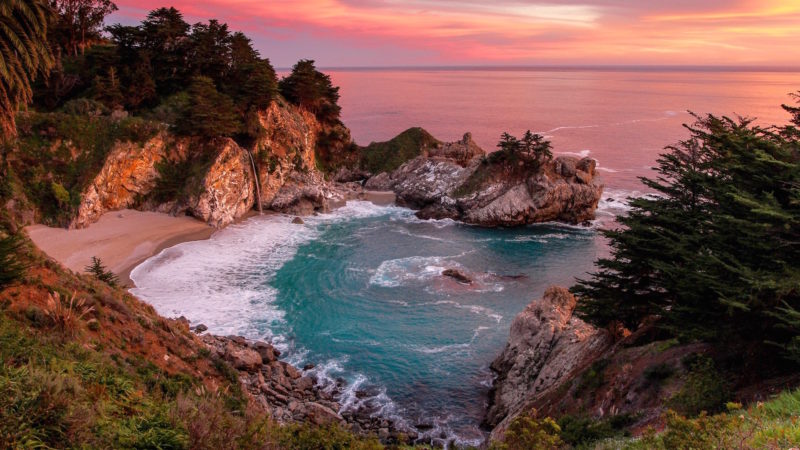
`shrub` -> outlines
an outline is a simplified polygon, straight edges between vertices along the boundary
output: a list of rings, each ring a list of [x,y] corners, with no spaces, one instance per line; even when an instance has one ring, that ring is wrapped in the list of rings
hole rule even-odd
[[[691,416],[697,415],[704,411],[711,413],[721,411],[729,395],[727,384],[715,367],[713,360],[708,357],[700,355],[696,355],[686,360],[689,370],[685,378],[685,382],[681,389],[669,400],[669,405],[684,414]]]
[[[94,310],[93,306],[85,307],[85,299],[76,299],[76,295],[74,292],[68,300],[62,298],[58,292],[52,292],[48,297],[44,311],[45,314],[56,328],[63,333],[74,334],[76,324],[87,314]]]
[[[96,278],[112,287],[116,287],[119,283],[119,278],[112,272],[107,269],[99,258],[93,256],[91,260],[91,264],[85,267],[85,271],[91,274]]]
[[[574,447],[583,448],[600,440],[622,435],[626,434],[625,428],[634,423],[634,419],[632,415],[624,414],[596,419],[585,417],[578,417],[569,415],[563,416],[558,420],[558,424],[561,430],[560,435],[564,442]]]
[[[603,385],[605,381],[604,372],[610,362],[606,359],[596,361],[583,373],[579,382],[573,394],[577,397],[586,392],[593,392]]]
[[[660,386],[662,383],[673,375],[675,371],[674,367],[666,363],[662,363],[647,367],[643,372],[643,375],[647,385],[653,385]]]
[[[550,417],[540,419],[536,417],[536,410],[523,414],[515,418],[511,423],[506,431],[503,439],[499,442],[493,442],[491,448],[494,450],[518,450],[539,449],[543,450],[558,449],[562,447],[564,443],[560,437],[561,429],[557,423]]]
[[[73,115],[77,115],[100,116],[108,113],[108,109],[100,102],[93,99],[85,98],[78,98],[67,101],[62,107],[62,111],[67,114]]]

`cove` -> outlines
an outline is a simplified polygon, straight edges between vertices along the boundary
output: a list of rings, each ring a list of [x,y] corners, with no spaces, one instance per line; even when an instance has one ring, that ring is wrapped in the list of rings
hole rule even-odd
[[[590,269],[604,245],[592,229],[546,224],[510,229],[485,229],[449,221],[421,221],[408,209],[352,202],[332,213],[305,218],[305,225],[291,224],[291,217],[276,215],[254,217],[216,233],[210,240],[185,243],[166,250],[137,267],[130,276],[138,286],[132,292],[150,303],[164,316],[187,316],[193,323],[205,323],[214,334],[235,334],[273,341],[283,352],[283,357],[295,365],[315,364],[310,370],[327,389],[341,388],[342,415],[358,410],[397,420],[420,431],[428,441],[476,446],[486,437],[478,426],[484,414],[491,377],[488,364],[503,350],[512,318],[551,284],[569,285]],[[440,274],[447,268],[459,269],[474,281],[467,285]]]

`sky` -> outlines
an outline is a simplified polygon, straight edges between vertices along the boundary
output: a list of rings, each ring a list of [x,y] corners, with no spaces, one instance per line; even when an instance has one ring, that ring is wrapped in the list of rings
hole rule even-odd
[[[492,0],[159,0],[114,0],[120,9],[106,22],[132,24],[142,20],[149,10],[164,6],[174,6],[183,12],[187,21],[193,23],[215,18],[250,36],[263,56],[268,57],[276,67],[289,67],[299,59],[315,59],[319,67],[340,67],[572,65],[720,65],[743,66],[800,66],[800,0]]]

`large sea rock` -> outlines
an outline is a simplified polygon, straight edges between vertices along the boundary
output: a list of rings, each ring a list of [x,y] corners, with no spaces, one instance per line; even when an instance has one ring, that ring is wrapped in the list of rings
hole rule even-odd
[[[390,190],[396,193],[398,203],[418,210],[417,214],[420,218],[433,219],[448,218],[482,226],[515,226],[550,221],[557,221],[575,224],[594,219],[597,205],[602,195],[603,185],[596,176],[596,162],[592,159],[561,156],[537,166],[512,163],[495,163],[472,139],[468,132],[461,141],[445,144],[407,162],[391,173],[381,173],[367,180],[365,187],[372,190]]]

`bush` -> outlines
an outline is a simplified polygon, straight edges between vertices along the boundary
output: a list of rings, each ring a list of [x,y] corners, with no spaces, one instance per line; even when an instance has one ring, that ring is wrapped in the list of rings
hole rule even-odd
[[[713,360],[703,355],[694,355],[685,362],[689,370],[685,378],[685,382],[681,389],[669,400],[669,405],[684,415],[695,416],[703,412],[714,413],[722,410],[729,396],[727,384],[715,367]]]
[[[107,269],[99,258],[93,256],[91,260],[91,264],[85,267],[85,271],[93,275],[97,279],[112,287],[117,287],[119,283],[119,278],[112,272]]]
[[[67,101],[62,107],[62,111],[67,114],[74,115],[98,116],[108,114],[108,109],[100,102],[93,99],[85,98],[78,98]]]
[[[536,417],[536,410],[523,414],[515,418],[508,427],[501,442],[493,442],[491,446],[491,450],[527,450],[531,449],[552,450],[558,449],[562,447],[564,443],[560,437],[561,429],[557,423],[550,417],[540,419]]]
[[[605,439],[626,434],[625,428],[636,422],[631,415],[625,414],[596,419],[585,417],[578,417],[569,415],[563,416],[558,420],[558,424],[561,430],[560,435],[564,442],[574,447],[581,448],[590,448],[593,443]]]

